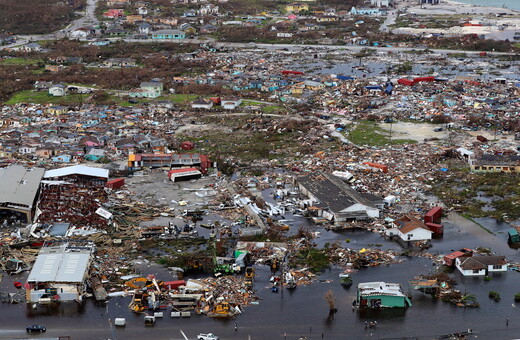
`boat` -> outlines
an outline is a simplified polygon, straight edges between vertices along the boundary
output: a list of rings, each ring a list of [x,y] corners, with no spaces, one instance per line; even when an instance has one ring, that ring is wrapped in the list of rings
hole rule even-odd
[[[473,334],[473,333],[472,329],[467,329],[469,330],[455,333],[453,333],[441,335],[437,338],[440,339],[465,339],[469,336]]]
[[[340,281],[341,285],[345,288],[348,288],[352,286],[353,282],[351,277],[347,274],[340,274]]]

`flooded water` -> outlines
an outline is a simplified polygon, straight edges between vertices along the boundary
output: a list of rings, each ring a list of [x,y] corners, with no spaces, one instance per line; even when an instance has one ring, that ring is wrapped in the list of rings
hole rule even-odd
[[[2,324],[0,328],[0,338],[20,337],[24,335],[23,329],[29,324],[36,323],[45,325],[48,329],[46,336],[70,335],[74,339],[104,339],[108,338],[131,339],[181,339],[180,328],[192,338],[200,332],[213,332],[223,339],[246,339],[250,334],[252,339],[284,339],[284,333],[287,339],[296,339],[303,334],[312,339],[328,339],[389,338],[417,337],[431,339],[442,334],[461,331],[471,328],[483,339],[505,339],[520,336],[520,310],[513,303],[513,296],[518,288],[518,272],[510,272],[494,276],[490,282],[483,282],[482,278],[464,278],[457,274],[453,274],[460,283],[457,288],[475,294],[482,307],[462,309],[433,299],[413,290],[412,306],[406,310],[352,311],[351,304],[355,297],[355,286],[360,282],[383,280],[390,282],[398,282],[407,288],[409,280],[419,273],[428,274],[434,269],[430,261],[422,258],[410,258],[404,263],[361,270],[355,274],[353,287],[345,291],[338,283],[339,269],[331,269],[321,275],[320,279],[331,279],[330,283],[317,282],[309,286],[299,287],[294,291],[274,294],[267,288],[270,274],[266,266],[258,268],[255,286],[261,299],[260,304],[247,307],[244,313],[234,320],[226,321],[197,316],[186,319],[172,319],[165,314],[165,319],[159,319],[154,327],[148,328],[144,326],[143,317],[132,313],[127,308],[130,298],[112,298],[107,305],[97,305],[89,300],[80,308],[71,307],[54,311],[53,316],[40,312],[32,312],[24,305],[0,305]],[[323,297],[328,289],[334,291],[338,312],[332,319],[328,314],[328,307]],[[112,329],[108,320],[116,317],[125,317],[128,325],[123,329]],[[486,297],[489,290],[501,291],[502,300],[497,303]],[[378,329],[365,330],[364,321],[378,320]],[[238,325],[238,332],[233,331],[235,321]],[[505,318],[510,317],[510,323],[506,327]]]
[[[145,327],[142,315],[133,314],[128,308],[131,297],[112,298],[106,303],[96,303],[90,298],[80,305],[75,303],[63,304],[56,309],[37,308],[24,304],[0,304],[0,339],[25,338],[25,327],[31,324],[40,324],[48,327],[45,337],[70,336],[75,339],[182,339],[181,329],[192,339],[200,332],[212,332],[224,339],[296,339],[301,336],[306,336],[310,339],[357,339],[365,338],[384,339],[434,339],[441,335],[472,329],[480,339],[508,339],[520,336],[520,307],[514,303],[514,294],[520,292],[520,273],[513,271],[494,275],[488,283],[482,277],[465,278],[457,272],[449,274],[459,282],[455,289],[474,294],[481,308],[459,308],[443,302],[434,300],[429,296],[410,289],[409,281],[418,275],[434,274],[438,269],[430,259],[422,257],[403,257],[401,263],[363,269],[352,275],[354,285],[349,289],[345,289],[340,285],[338,274],[342,272],[342,268],[331,268],[322,273],[314,283],[308,286],[300,286],[293,291],[271,293],[269,279],[271,274],[267,266],[257,266],[254,288],[260,299],[259,304],[246,307],[243,313],[234,320],[221,320],[195,315],[190,318],[174,319],[169,317],[170,310],[164,310],[164,319],[158,319],[154,327]],[[520,251],[508,247],[506,230],[511,226],[491,219],[477,219],[488,231],[474,225],[469,228],[444,218],[445,233],[443,238],[434,240],[428,252],[441,256],[461,248],[489,247],[498,254],[505,255],[510,262],[520,262]],[[352,302],[355,298],[357,283],[372,281],[399,282],[412,296],[412,306],[406,310],[352,310]],[[340,242],[343,246],[355,249],[370,247],[400,251],[401,247],[396,243],[382,238],[378,233],[363,231],[334,232],[312,225],[303,217],[285,213],[284,218],[292,221],[289,234],[295,233],[300,226],[319,232],[320,238],[315,241],[321,246],[328,242]],[[152,274],[165,281],[175,279],[165,268],[143,262],[138,266],[143,275]],[[2,292],[16,292],[13,281],[25,281],[28,272],[16,276],[5,277],[0,286]],[[337,313],[330,317],[324,295],[328,290],[332,290],[336,300]],[[128,321],[125,328],[113,328],[113,320],[117,317],[124,317]],[[495,302],[487,297],[490,290],[499,292],[502,298],[500,302]],[[272,188],[262,192],[268,202],[275,204]],[[366,330],[364,326],[365,321],[378,321],[378,328]],[[205,223],[220,219],[216,216],[205,216]],[[239,331],[234,330],[235,321]],[[507,316],[511,321],[506,325]],[[44,336],[33,335],[36,339]]]
[[[432,62],[427,60],[427,56],[419,56],[403,54],[403,60],[399,61],[384,60],[376,61],[370,58],[363,58],[361,61],[357,58],[347,61],[339,61],[329,64],[321,61],[311,62],[304,64],[290,66],[308,73],[323,74],[337,74],[359,78],[370,78],[382,76],[392,78],[397,78],[406,77],[405,75],[385,74],[389,67],[396,66],[408,61],[412,64],[412,68],[406,75],[433,75],[437,77],[448,78],[452,78],[456,76],[473,76],[481,80],[492,80],[500,76],[515,81],[518,77],[517,68],[520,64],[520,62],[516,61],[503,63],[505,69],[498,69],[492,64],[483,63],[476,57],[468,57],[457,60],[450,59],[448,67],[445,62]]]

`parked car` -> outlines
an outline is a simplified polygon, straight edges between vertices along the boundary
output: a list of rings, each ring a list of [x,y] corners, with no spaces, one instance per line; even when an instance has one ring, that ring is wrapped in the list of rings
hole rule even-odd
[[[435,127],[434,132],[439,132],[443,131],[443,128],[441,127],[437,128],[436,129]]]
[[[26,328],[26,331],[29,333],[37,332],[42,333],[46,331],[46,327],[39,325],[31,325]]]
[[[205,334],[204,333],[200,333],[197,337],[197,340],[219,340],[219,337],[211,333]]]

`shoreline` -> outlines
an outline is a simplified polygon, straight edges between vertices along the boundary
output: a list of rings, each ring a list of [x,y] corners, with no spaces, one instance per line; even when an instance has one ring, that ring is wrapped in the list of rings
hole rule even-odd
[[[482,15],[495,15],[499,14],[514,15],[520,15],[520,10],[516,10],[507,8],[492,6],[469,4],[455,0],[443,0],[437,5],[433,5],[425,4],[421,5],[411,1],[404,1],[397,6],[398,9],[406,8],[410,11],[416,12],[418,14],[432,15],[437,14],[442,14],[446,15],[455,14]]]
[[[498,9],[502,10],[506,10],[514,12],[520,15],[520,10],[516,9],[512,9],[507,7],[503,7],[491,6],[476,4],[470,4],[463,2],[455,0],[441,0],[440,6],[444,3],[445,3],[449,5],[454,5],[467,7],[488,8]]]
[[[520,11],[497,7],[482,6],[463,3],[456,0],[442,0],[439,5],[419,5],[409,0],[405,0],[398,5],[398,10],[403,10],[404,13],[434,18],[435,17],[444,17],[463,18],[470,25],[456,25],[444,28],[434,28],[402,27],[393,29],[392,32],[400,34],[443,34],[449,36],[460,36],[470,34],[475,34],[493,40],[514,40],[516,32],[520,31]]]

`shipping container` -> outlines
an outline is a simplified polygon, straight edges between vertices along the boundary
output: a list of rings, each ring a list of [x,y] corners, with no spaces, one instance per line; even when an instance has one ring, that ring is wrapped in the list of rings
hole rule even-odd
[[[414,78],[413,83],[414,81],[414,84],[421,82],[431,82],[435,81],[435,77],[429,76],[431,77],[420,77]]]
[[[432,209],[425,215],[424,220],[425,223],[439,223],[441,222],[442,214],[442,207],[438,207],[438,206]]]
[[[388,173],[388,167],[386,165],[382,165],[377,163],[369,162],[363,162],[363,164],[368,166],[371,167],[380,169],[384,173]]]
[[[481,135],[479,135],[475,138],[477,138],[477,140],[483,143],[489,142],[488,141],[488,139]]]
[[[118,189],[122,187],[125,183],[125,182],[124,178],[117,178],[119,179],[114,179],[106,183],[105,187],[112,189]]]
[[[414,81],[404,78],[402,78],[398,80],[398,83],[402,85],[410,86],[414,85]]]
[[[167,289],[170,290],[176,290],[181,286],[187,285],[185,284],[187,283],[183,280],[177,280],[173,281],[168,281],[163,283],[162,286]]]
[[[425,224],[428,228],[430,230],[435,234],[438,235],[442,235],[443,233],[444,227],[443,225],[429,222]]]

